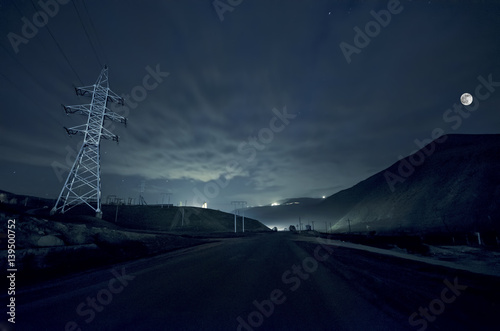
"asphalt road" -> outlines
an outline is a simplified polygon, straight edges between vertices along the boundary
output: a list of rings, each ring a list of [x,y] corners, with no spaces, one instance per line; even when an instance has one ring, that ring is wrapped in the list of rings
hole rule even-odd
[[[500,301],[500,278],[479,275],[371,253],[330,246],[324,240],[302,237],[288,233],[272,233],[243,238],[230,239],[168,253],[157,257],[139,260],[68,277],[21,290],[16,297],[16,330],[458,330],[497,330]]]

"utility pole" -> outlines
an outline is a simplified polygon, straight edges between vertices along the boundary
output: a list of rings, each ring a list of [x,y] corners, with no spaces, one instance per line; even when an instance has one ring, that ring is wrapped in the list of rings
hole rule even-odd
[[[171,193],[161,193],[162,199],[161,208],[163,208],[164,203],[164,199],[166,195],[168,197],[167,206],[169,208],[170,197]]]
[[[106,199],[106,204],[113,204],[115,202],[116,196],[117,195],[108,195]]]
[[[349,235],[351,232],[351,221],[348,217],[347,221],[348,223]]]
[[[244,208],[246,207],[247,203],[246,201],[242,201],[240,202],[242,205],[242,232],[245,232],[245,221],[244,210],[245,210]]]
[[[82,145],[55,204],[51,211],[51,215],[57,212],[64,213],[77,205],[85,204],[95,211],[98,218],[102,218],[101,203],[100,151],[100,139],[108,139],[118,142],[119,137],[104,127],[104,121],[109,120],[126,124],[126,118],[111,111],[107,108],[108,102],[114,102],[120,105],[124,105],[124,100],[109,89],[108,74],[108,69],[105,65],[95,84],[90,86],[75,88],[76,94],[80,96],[88,96],[92,99],[90,104],[70,106],[62,106],[67,114],[78,114],[87,116],[87,123],[70,128],[65,128],[69,135],[82,134],[84,138]]]
[[[236,214],[237,210],[237,206],[238,202],[237,201],[233,201],[232,200],[231,205],[233,205],[234,223],[234,231],[236,234],[237,230],[237,221],[236,223],[237,218]]]
[[[231,203],[234,207],[234,212],[233,210],[234,215],[235,233],[237,232],[237,213],[239,216],[240,208],[238,207],[242,206],[242,207],[246,206],[247,202],[245,201],[232,201]],[[242,226],[242,232],[244,232],[244,213],[243,211]]]
[[[117,223],[117,219],[118,213],[119,204],[117,202],[116,206],[115,219],[115,225]]]
[[[141,183],[139,199],[139,205],[147,205],[147,204],[143,196],[145,189],[145,180],[142,180]]]

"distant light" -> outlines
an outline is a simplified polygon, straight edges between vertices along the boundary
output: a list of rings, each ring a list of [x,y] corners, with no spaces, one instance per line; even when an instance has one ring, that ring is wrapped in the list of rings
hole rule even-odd
[[[327,197],[323,196],[321,197],[324,199]]]
[[[469,105],[473,102],[473,98],[471,94],[469,93],[465,93],[461,95],[460,100],[463,105]]]
[[[279,206],[280,204],[276,202],[274,202],[270,205],[273,206]]]
[[[204,209],[208,208],[207,203],[208,202],[204,202],[201,208],[206,208]]]

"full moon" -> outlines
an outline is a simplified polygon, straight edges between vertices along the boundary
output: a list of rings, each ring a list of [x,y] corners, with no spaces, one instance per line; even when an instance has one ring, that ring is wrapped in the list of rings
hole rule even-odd
[[[473,102],[473,98],[471,94],[467,93],[465,93],[461,95],[460,100],[463,105],[469,105]]]

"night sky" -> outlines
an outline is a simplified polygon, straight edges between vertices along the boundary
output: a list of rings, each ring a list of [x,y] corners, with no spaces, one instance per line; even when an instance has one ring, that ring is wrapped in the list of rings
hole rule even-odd
[[[491,1],[387,1],[219,0],[196,0],[158,1],[81,1],[28,0],[12,1],[0,0],[1,47],[0,52],[0,190],[56,199],[84,137],[67,135],[63,128],[86,123],[86,117],[66,114],[60,104],[73,105],[89,103],[89,99],[75,95],[74,87],[94,84],[105,63],[109,68],[110,89],[119,95],[127,95],[126,107],[110,107],[128,118],[127,128],[117,124],[111,129],[120,136],[120,142],[101,141],[102,196],[115,195],[124,199],[138,197],[144,180],[146,202],[154,204],[168,199],[161,193],[170,193],[170,203],[199,206],[206,200],[209,208],[230,211],[232,200],[245,200],[249,206],[264,205],[287,198],[328,196],[349,187],[389,166],[418,148],[416,141],[428,141],[436,128],[445,133],[500,133],[500,3]],[[460,95],[465,92],[482,96],[474,112],[460,107]],[[36,31],[27,27],[34,22]]]

